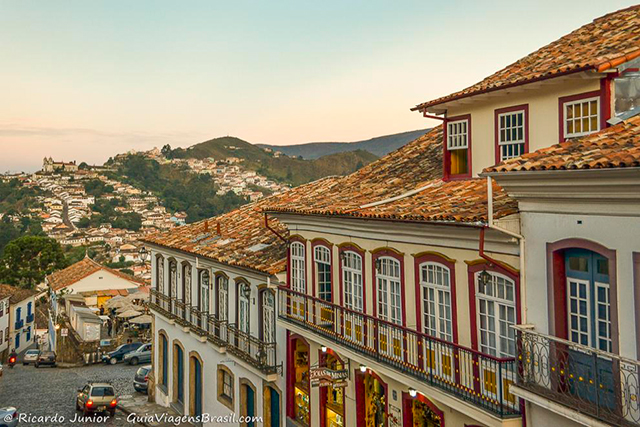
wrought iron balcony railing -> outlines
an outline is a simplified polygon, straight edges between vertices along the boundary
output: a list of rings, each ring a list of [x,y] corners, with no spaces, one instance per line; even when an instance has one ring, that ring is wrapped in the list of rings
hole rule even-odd
[[[221,347],[227,347],[230,352],[268,375],[282,371],[282,363],[276,363],[276,343],[266,343],[255,337],[238,330],[235,325],[228,325],[227,321],[218,319],[215,315],[202,311],[198,307],[190,306],[181,301],[162,294],[158,291],[152,289],[150,297],[150,307],[167,317],[176,319],[176,322],[184,326],[188,326],[195,333],[201,336],[206,336],[207,340]]]
[[[516,327],[519,353],[518,357],[521,367],[518,373],[517,385],[524,389],[542,396],[595,418],[617,426],[640,426],[640,362],[562,339],[539,333],[525,327]]]
[[[253,366],[268,374],[276,374],[282,365],[278,366],[276,362],[276,343],[266,343],[255,337],[247,333],[242,331],[233,323],[228,326],[228,351],[244,360]]]
[[[24,321],[21,319],[19,320],[17,320],[14,325],[15,330],[21,329],[24,325]]]
[[[516,358],[499,358],[424,334],[411,329],[333,304],[317,298],[281,287],[279,291],[279,318],[302,327],[326,339],[347,347],[400,372],[407,374],[504,418],[518,416],[520,412],[519,399],[508,390],[516,379]]]
[[[33,313],[26,315],[26,323],[32,323],[34,320],[34,315]]]

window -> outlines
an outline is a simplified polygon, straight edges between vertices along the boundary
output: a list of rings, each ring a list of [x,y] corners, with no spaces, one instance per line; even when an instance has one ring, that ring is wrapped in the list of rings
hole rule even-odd
[[[498,273],[488,271],[490,279],[486,285],[482,285],[479,281],[480,272],[475,274],[476,287],[477,291],[476,295],[478,310],[480,351],[493,356],[502,357],[515,357],[515,332],[511,326],[516,324],[515,291],[515,285],[514,281]]]
[[[250,328],[250,304],[251,290],[249,284],[241,282],[238,289],[239,290],[238,309],[238,317],[239,327],[240,331],[249,334]]]
[[[316,278],[318,285],[318,297],[324,300],[331,302],[332,300],[331,265],[331,256],[330,249],[321,245],[319,245],[314,247],[314,257],[316,272]]]
[[[441,264],[433,262],[428,262],[420,265],[420,286],[422,290],[423,326],[424,333],[451,342],[453,341],[452,323],[451,292],[451,278],[449,269]]]
[[[293,242],[291,245],[291,271],[292,289],[297,292],[304,293],[306,292],[305,272],[305,245],[299,242]]]
[[[459,120],[454,120],[447,122],[447,134],[446,139],[448,175],[452,176],[459,175],[465,175],[471,172],[469,171],[470,125],[470,118]]]
[[[218,365],[217,374],[217,389],[218,401],[233,411],[234,410],[234,376],[230,369],[223,365]]]
[[[563,103],[564,123],[564,138],[580,137],[600,130],[599,96],[567,102]]]
[[[199,309],[203,312],[208,312],[209,308],[209,298],[210,276],[208,270],[201,270],[200,273],[200,297],[199,304],[200,302]]]
[[[4,337],[3,335],[4,331],[2,330],[0,330],[0,344],[4,342]]]
[[[171,260],[169,263],[170,282],[169,291],[169,296],[175,298],[177,295],[177,264],[175,260]]]
[[[401,274],[400,273],[400,262],[390,257],[381,257],[376,260],[376,277],[378,292],[377,298],[378,306],[378,315],[382,320],[389,321],[396,324],[402,324]]]
[[[224,371],[223,376],[222,395],[229,398],[233,398],[233,379],[229,373],[225,372]]]
[[[496,124],[496,163],[512,158],[520,156],[528,151],[528,122],[528,104],[522,106],[512,107],[496,110],[496,116],[495,120]]]
[[[164,259],[161,255],[156,258],[156,289],[161,293],[163,293],[164,287]]]
[[[362,311],[363,307],[363,292],[362,257],[358,254],[352,251],[345,251],[343,254],[343,273],[344,295],[344,304],[347,309],[358,311]]]
[[[1,301],[0,304],[0,316],[1,318],[4,314],[4,301]],[[2,342],[1,338],[0,340],[0,344]]]
[[[183,272],[184,292],[183,299],[186,305],[189,305],[191,301],[191,292],[192,272],[192,268],[190,264],[185,264],[183,268]]]
[[[262,293],[262,319],[263,328],[262,335],[263,342],[270,343],[275,343],[275,298],[273,292],[265,289]]]
[[[7,326],[5,329],[5,339],[8,343],[9,339],[9,329]]]
[[[160,334],[161,348],[161,352],[160,354],[161,362],[160,384],[166,388],[168,384],[168,339],[164,334]]]
[[[227,321],[229,316],[228,311],[228,278],[223,275],[219,275],[216,280],[217,280],[218,297],[217,312],[217,319],[223,321]]]

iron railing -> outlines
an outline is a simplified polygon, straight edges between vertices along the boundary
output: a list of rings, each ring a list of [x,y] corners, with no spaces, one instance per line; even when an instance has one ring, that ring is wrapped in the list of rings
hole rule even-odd
[[[165,316],[171,318],[175,318],[177,323],[189,327],[195,333],[201,336],[206,336],[207,340],[221,347],[228,347],[230,352],[267,374],[282,373],[282,363],[276,363],[276,343],[265,343],[253,336],[240,331],[235,325],[228,325],[227,320],[220,320],[214,315],[200,310],[196,307],[188,305],[181,301],[162,294],[153,288],[150,297],[150,307]]]
[[[640,362],[555,337],[536,332],[529,328],[516,326],[519,353],[518,357],[521,367],[518,373],[517,385],[522,388],[598,419],[617,426],[640,426]]]
[[[407,374],[502,417],[518,416],[520,412],[519,398],[509,392],[509,388],[516,380],[516,358],[499,358],[418,332],[414,330],[321,300],[280,286],[279,291],[279,319],[299,325],[329,340],[345,346],[400,372]]]
[[[241,330],[234,324],[228,324],[228,351],[244,360],[253,366],[268,374],[278,373],[279,368],[276,362],[276,343],[266,343],[255,337]]]

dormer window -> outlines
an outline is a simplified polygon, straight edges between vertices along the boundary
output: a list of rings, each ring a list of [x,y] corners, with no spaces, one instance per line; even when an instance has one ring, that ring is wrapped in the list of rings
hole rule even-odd
[[[528,152],[528,104],[518,106],[500,109],[495,111],[496,153],[496,163],[509,159],[517,157]]]
[[[446,146],[445,169],[445,177],[449,177],[453,178],[460,177],[466,177],[470,175],[470,116],[465,116],[464,118],[452,119],[446,123]]]
[[[596,132],[600,130],[600,97],[598,92],[579,95],[573,97],[561,98],[562,130],[562,140],[584,136]]]

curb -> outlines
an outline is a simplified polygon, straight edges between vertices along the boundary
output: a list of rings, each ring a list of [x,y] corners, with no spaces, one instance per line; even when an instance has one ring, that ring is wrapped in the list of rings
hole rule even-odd
[[[134,413],[133,411],[119,404],[116,407],[116,409],[121,411],[122,412],[127,415]],[[145,422],[136,422],[136,424],[141,425],[145,427],[152,427],[151,425]]]

